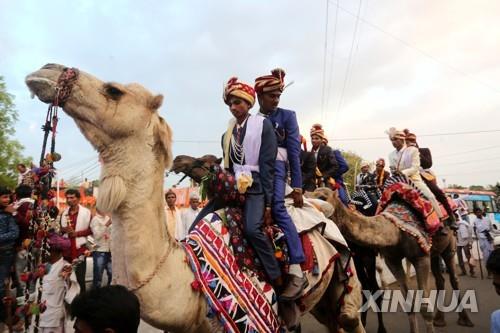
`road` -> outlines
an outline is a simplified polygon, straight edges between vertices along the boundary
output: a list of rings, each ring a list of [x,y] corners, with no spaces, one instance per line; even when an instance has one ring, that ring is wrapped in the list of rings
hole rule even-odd
[[[436,333],[442,333],[446,332],[455,333],[473,333],[471,332],[485,333],[489,332],[490,315],[493,310],[500,308],[500,296],[496,294],[491,280],[487,279],[482,280],[479,278],[461,277],[460,282],[462,290],[469,289],[475,290],[478,303],[478,312],[469,314],[471,319],[475,325],[475,327],[470,328],[457,325],[458,314],[452,313],[446,315],[447,327],[435,329]],[[384,322],[387,332],[401,333],[409,331],[407,315],[401,311],[396,313],[384,313]],[[302,320],[302,332],[311,333],[328,333],[326,327],[319,323],[310,315],[305,315]],[[367,333],[377,333],[377,321],[374,313],[368,313],[368,321],[366,329]],[[146,333],[161,332],[141,322],[140,333]],[[422,318],[418,314],[419,327],[423,329],[424,325]],[[416,284],[413,278],[410,282],[410,288],[416,288]],[[391,284],[390,289],[398,289],[397,284]],[[446,273],[444,278],[449,279]],[[449,284],[447,281],[447,287],[449,291]],[[434,284],[431,285],[434,289]]]

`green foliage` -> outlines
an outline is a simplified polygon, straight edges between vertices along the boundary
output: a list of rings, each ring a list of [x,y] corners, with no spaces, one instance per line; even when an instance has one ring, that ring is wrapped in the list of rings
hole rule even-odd
[[[454,189],[467,189],[467,188],[461,185],[455,184],[451,184],[447,185],[447,188]]]
[[[16,167],[17,163],[30,163],[22,155],[23,146],[18,141],[11,138],[11,137],[15,132],[14,125],[18,118],[18,114],[13,101],[14,96],[8,93],[3,77],[0,75],[0,185],[14,188],[17,183],[17,174]]]
[[[485,191],[487,189],[484,186],[480,185],[471,185],[470,187],[469,185],[469,190],[481,191]]]
[[[355,179],[356,175],[360,172],[359,167],[360,169],[360,164],[362,160],[361,156],[360,156],[355,153],[351,151],[342,151],[342,154],[349,166],[349,168],[348,172],[343,175],[344,181],[348,190],[353,191],[355,183]]]

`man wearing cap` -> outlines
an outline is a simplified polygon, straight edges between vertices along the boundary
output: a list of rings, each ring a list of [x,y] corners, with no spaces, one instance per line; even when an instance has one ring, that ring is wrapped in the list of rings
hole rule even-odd
[[[189,232],[190,227],[200,212],[201,211],[199,207],[200,199],[199,195],[195,192],[191,192],[190,194],[189,207],[183,210],[181,214],[181,219],[182,223],[179,227],[179,240],[184,240],[187,236]]]
[[[234,117],[229,122],[228,128],[222,138],[222,145],[224,157],[224,168],[235,174],[239,193],[245,193],[244,216],[244,235],[253,247],[262,264],[267,275],[276,289],[282,288],[283,282],[280,269],[270,240],[263,231],[263,225],[272,223],[271,211],[273,192],[274,166],[277,150],[277,141],[270,121],[260,115],[250,115],[249,111],[255,103],[255,92],[253,88],[233,77],[227,83],[224,89],[223,98],[225,103]],[[208,214],[224,207],[225,203],[219,198],[214,198],[204,207],[196,219],[196,222]]]
[[[383,158],[379,158],[376,162],[376,168],[375,172],[376,178],[376,182],[378,187],[381,191],[383,190],[383,186],[390,174],[389,172],[385,170],[385,161]]]
[[[420,161],[420,174],[423,182],[424,182],[434,195],[437,201],[441,203],[447,212],[448,216],[446,223],[451,229],[456,230],[459,228],[457,227],[455,215],[445,194],[437,184],[436,176],[430,169],[432,166],[432,157],[431,152],[429,148],[420,148],[417,142],[417,138],[415,134],[410,132],[408,129],[404,129],[405,137],[407,145],[416,147],[418,149]]]
[[[376,205],[378,201],[377,188],[375,175],[369,172],[369,162],[362,160],[360,170],[361,172],[357,175],[356,180],[356,189],[365,191],[369,198],[372,204]]]
[[[260,113],[271,122],[277,139],[278,149],[275,162],[274,193],[272,211],[274,220],[284,232],[290,254],[289,281],[287,287],[280,296],[280,300],[292,301],[300,297],[303,290],[308,283],[299,265],[306,260],[297,230],[285,207],[285,187],[287,183],[287,173],[290,172],[291,184],[293,191],[291,195],[295,207],[303,207],[302,188],[302,179],[300,159],[300,134],[295,112],[278,107],[281,95],[285,87],[284,82],[285,71],[281,69],[273,69],[270,74],[258,77],[255,81],[255,89],[260,107]]]
[[[323,180],[325,186],[338,190],[340,200],[347,206],[350,200],[343,181],[343,175],[349,170],[349,166],[343,157],[340,151],[332,148],[328,144],[328,140],[324,132],[324,130],[321,124],[314,124],[311,129],[310,132],[312,147],[312,151],[316,154],[317,166]]]
[[[442,220],[444,216],[440,208],[439,204],[434,195],[423,181],[420,175],[420,158],[418,149],[415,146],[406,146],[406,136],[404,132],[392,128],[387,132],[395,150],[389,155],[389,161],[390,169],[392,174],[401,174],[411,179],[414,184],[431,203],[439,218]]]

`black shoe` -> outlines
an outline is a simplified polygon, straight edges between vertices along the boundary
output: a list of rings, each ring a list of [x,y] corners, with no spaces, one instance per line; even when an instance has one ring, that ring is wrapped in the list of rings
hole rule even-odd
[[[306,277],[304,276],[301,278],[291,274],[289,280],[283,292],[279,297],[280,301],[293,301],[301,297],[304,289],[308,286],[308,282]]]

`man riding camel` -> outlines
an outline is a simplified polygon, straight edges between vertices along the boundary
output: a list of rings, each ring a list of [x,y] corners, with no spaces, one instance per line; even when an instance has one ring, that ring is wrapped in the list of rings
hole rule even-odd
[[[289,277],[288,288],[280,295],[280,299],[286,301],[292,301],[300,297],[303,290],[308,284],[300,265],[305,261],[305,257],[301,242],[296,228],[285,207],[285,190],[289,170],[293,191],[291,195],[294,202],[294,207],[303,207],[302,188],[302,178],[300,158],[301,144],[299,128],[295,112],[278,107],[281,95],[285,87],[284,82],[285,71],[281,69],[275,69],[268,75],[261,76],[255,79],[255,90],[257,94],[260,110],[259,114],[265,117],[271,122],[278,144],[275,166],[274,183],[274,193],[272,205],[272,212],[274,220],[284,232],[290,256]]]
[[[438,202],[432,192],[423,181],[420,174],[420,158],[418,149],[414,146],[410,146],[406,145],[406,136],[404,132],[391,128],[387,133],[395,149],[389,156],[389,167],[393,175],[401,174],[409,178],[422,193],[426,199],[430,201],[440,220],[443,220],[444,216],[441,210]]]
[[[282,274],[270,239],[266,235],[263,230],[264,224],[272,224],[271,208],[273,203],[275,164],[277,152],[277,141],[270,121],[260,115],[250,115],[249,111],[255,103],[255,92],[252,87],[239,81],[233,77],[227,83],[224,90],[223,98],[234,118],[230,120],[227,131],[222,137],[222,144],[224,160],[224,168],[234,174],[240,193],[245,193],[243,231],[245,236],[254,249],[263,267],[273,286],[279,291],[283,286]],[[198,221],[210,213],[225,207],[226,203],[220,197],[215,197],[204,207],[194,221]],[[296,287],[290,284],[283,291],[289,294],[295,294]]]
[[[320,173],[321,180],[322,184],[319,186],[326,186],[338,191],[340,200],[347,206],[350,202],[343,180],[343,176],[350,168],[339,150],[335,150],[328,146],[328,141],[321,124],[314,124],[311,129],[310,132],[312,146],[312,150],[315,154],[317,162],[317,167]]]
[[[456,223],[455,215],[444,192],[439,188],[435,174],[430,169],[432,166],[432,157],[431,152],[429,148],[420,148],[417,142],[417,138],[415,134],[412,133],[407,129],[404,130],[405,134],[406,144],[409,146],[413,146],[417,148],[419,152],[420,161],[421,165],[420,170],[420,174],[423,181],[431,191],[439,202],[443,205],[448,215],[446,222],[446,224],[453,230],[459,229]]]

